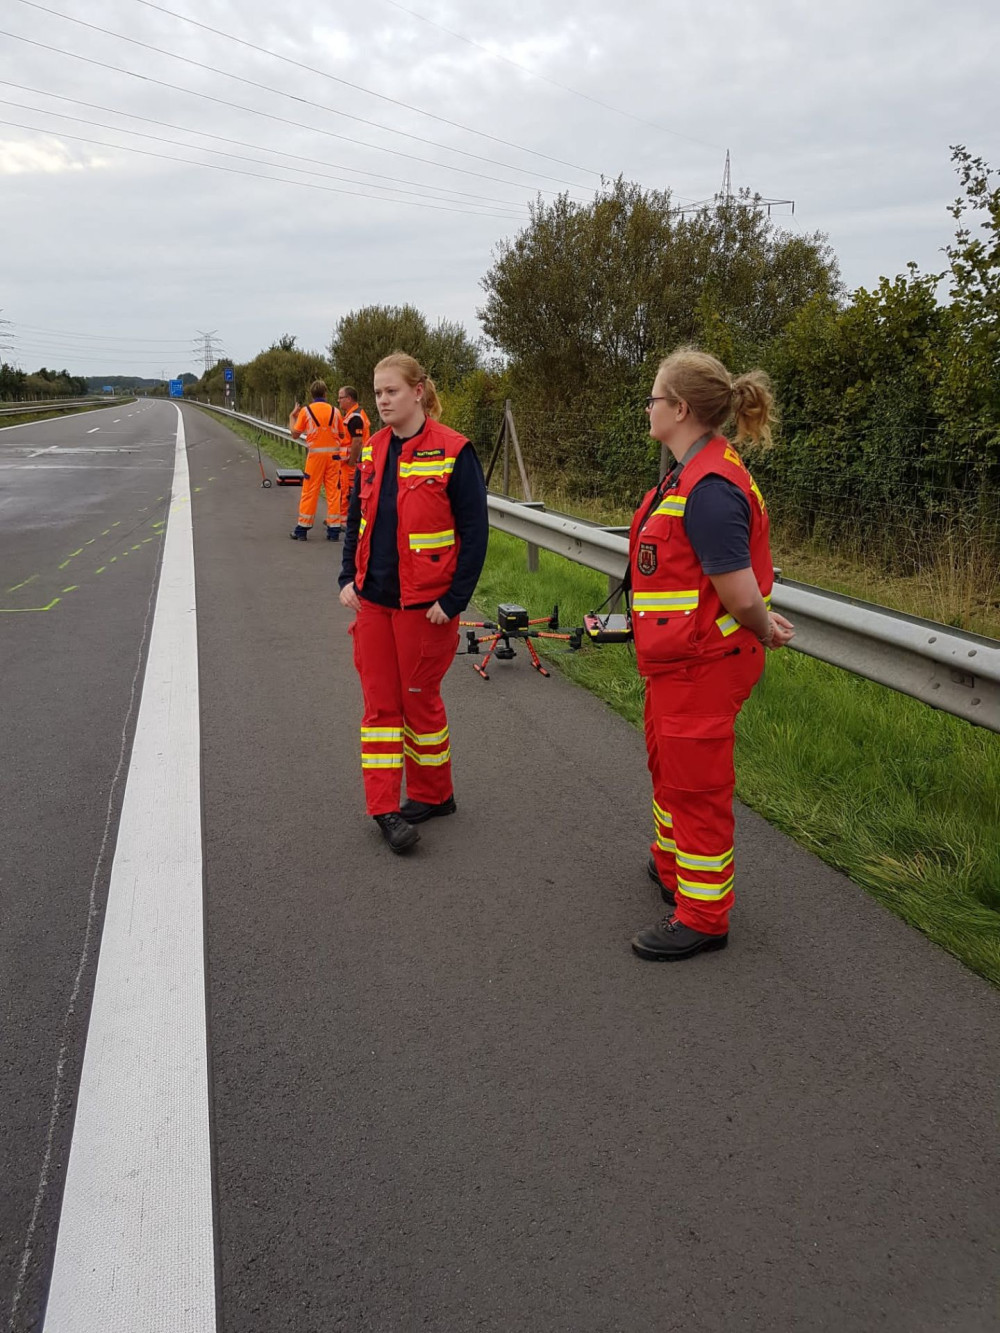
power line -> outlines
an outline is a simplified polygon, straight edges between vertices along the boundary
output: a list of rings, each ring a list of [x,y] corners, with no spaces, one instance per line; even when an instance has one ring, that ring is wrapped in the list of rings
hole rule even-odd
[[[0,85],[26,91],[35,95],[53,98],[57,100],[158,126],[213,139],[217,141],[316,165],[327,166],[342,172],[349,172],[355,175],[372,176],[398,184],[413,185],[441,194],[458,196],[480,202],[496,203],[518,207],[517,202],[423,183],[405,178],[396,178],[335,163],[318,160],[314,157],[295,154],[181,125],[174,124],[128,111],[124,111],[60,94],[0,79]],[[13,102],[7,104],[33,110],[41,109]],[[130,133],[136,132],[118,127],[103,126]],[[368,181],[351,181],[352,184],[371,185]],[[88,125],[96,122],[82,121]]]
[[[28,332],[54,334],[74,338],[99,339],[105,341],[113,341],[155,343],[158,347],[169,343],[189,346],[191,339],[152,339],[132,338],[126,334],[120,338],[116,335],[108,335],[67,331],[39,326],[18,325]]]
[[[369,199],[382,202],[455,213],[468,217],[488,217],[509,218],[515,221],[523,221],[519,215],[480,212],[448,206],[444,204],[424,203],[407,199],[392,200],[308,181],[294,181],[237,168],[226,167],[216,163],[200,162],[171,156],[149,150],[122,144],[111,144],[91,138],[0,119],[0,124],[24,130],[51,138],[67,139],[99,147],[141,155],[178,164],[194,166],[297,187]],[[275,167],[281,171],[287,168]]]
[[[384,0],[387,4],[483,52],[488,55],[554,87],[590,102],[598,106],[665,134],[707,147],[716,148],[720,145],[669,129],[578,90],[531,69],[508,57],[413,10],[395,0]],[[137,0],[139,4],[149,0]]]
[[[572,169],[599,175],[596,171],[520,145],[472,128],[344,79],[332,74],[325,69],[303,63],[249,42],[230,33],[220,30],[147,0],[132,0],[134,2],[224,38],[256,52],[281,61],[312,76],[319,75],[329,80],[404,109],[416,112],[438,122],[502,145]],[[39,7],[36,0],[21,0]]]
[[[371,121],[366,118],[325,105],[291,92],[287,92],[153,45],[47,7],[34,0],[18,0],[22,4],[149,51],[173,59],[214,75],[221,75],[274,96],[284,97],[304,105],[368,125],[382,131],[432,146],[466,157],[562,184],[577,185],[542,173],[500,162],[490,158]],[[567,164],[573,169],[599,175],[590,169]]]
[[[57,111],[41,108],[0,97],[0,105],[10,106],[40,114],[57,117],[75,123],[103,129],[118,133],[124,133],[176,147],[186,147],[223,157],[307,175],[323,179],[340,180],[340,176],[330,176],[312,167],[308,170],[300,167],[286,166],[282,163],[263,162],[258,159],[210,148],[198,144],[184,145],[175,140],[116,125],[103,123]],[[231,139],[205,132],[154,120],[147,117],[135,116],[140,120],[188,133],[198,134],[226,143],[249,147],[274,156],[288,156],[304,162],[315,163],[315,159],[273,150],[254,144],[244,144],[240,141]],[[433,196],[393,186],[380,186],[372,181],[346,182],[366,186],[369,190],[376,189],[391,193],[410,194],[419,199],[440,198],[440,194]],[[510,201],[471,195],[472,200],[481,200],[486,203],[497,203],[512,209],[519,206]],[[489,211],[481,212],[470,205],[469,212],[477,216],[492,216]],[[64,98],[58,94],[42,94],[75,103],[78,99]],[[121,113],[109,108],[101,108],[117,115],[131,116],[132,113]],[[379,199],[382,195],[365,195],[364,197]],[[448,202],[457,203],[466,201],[449,199]],[[80,105],[93,105],[85,102]],[[336,168],[336,164],[321,164],[330,165]],[[294,185],[299,182],[287,182]],[[0,79],[0,84],[7,83]]]
[[[272,113],[235,103],[213,95],[188,88],[81,54],[0,29],[0,35],[54,53],[147,83],[191,96],[222,106],[372,150],[386,153],[430,166],[439,170],[453,172],[523,189],[525,182],[511,181],[471,169],[427,159],[411,153],[360,140]],[[538,193],[556,195],[557,191],[538,188]],[[513,169],[527,175],[533,174],[518,168]]]

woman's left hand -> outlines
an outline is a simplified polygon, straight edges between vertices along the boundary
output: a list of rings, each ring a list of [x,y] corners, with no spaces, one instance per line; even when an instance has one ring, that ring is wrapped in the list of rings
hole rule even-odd
[[[451,618],[442,610],[439,602],[436,602],[427,610],[426,617],[432,624],[439,625],[447,624]]]

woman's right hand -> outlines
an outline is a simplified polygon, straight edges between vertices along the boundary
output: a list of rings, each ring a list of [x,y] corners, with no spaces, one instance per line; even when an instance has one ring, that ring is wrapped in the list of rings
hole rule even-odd
[[[339,594],[339,599],[342,605],[356,612],[360,611],[360,601],[353,582],[342,587]]]
[[[769,612],[769,632],[761,641],[765,647],[772,650],[783,647],[794,637],[795,631],[791,622],[778,613]]]

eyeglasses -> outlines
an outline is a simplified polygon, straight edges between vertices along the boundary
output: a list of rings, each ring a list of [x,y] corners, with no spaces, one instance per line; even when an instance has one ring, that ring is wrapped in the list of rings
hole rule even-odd
[[[670,396],[650,396],[645,399],[645,407],[647,411],[650,410],[654,403],[658,401],[675,401],[669,397]]]

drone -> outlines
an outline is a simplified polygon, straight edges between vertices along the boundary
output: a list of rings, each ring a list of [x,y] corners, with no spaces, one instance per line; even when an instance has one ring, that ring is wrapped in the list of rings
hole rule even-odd
[[[466,629],[466,655],[478,656],[483,645],[488,645],[482,662],[473,662],[473,669],[485,680],[489,680],[488,667],[491,659],[512,660],[518,655],[510,640],[520,640],[525,643],[532,666],[545,678],[552,673],[542,664],[533,641],[537,638],[567,642],[569,652],[579,651],[585,642],[597,644],[629,642],[632,638],[631,619],[629,615],[601,615],[599,610],[584,616],[582,625],[568,630],[560,628],[558,603],[549,616],[532,619],[525,607],[512,603],[500,603],[495,621],[460,621],[460,626]]]

